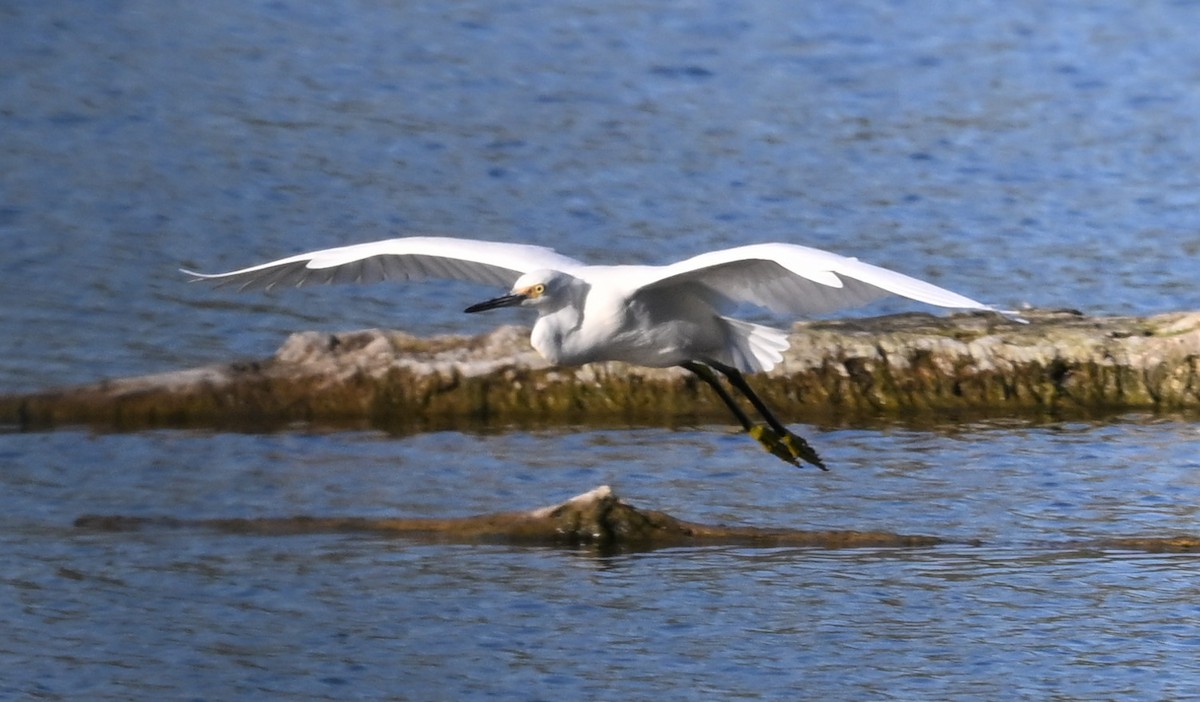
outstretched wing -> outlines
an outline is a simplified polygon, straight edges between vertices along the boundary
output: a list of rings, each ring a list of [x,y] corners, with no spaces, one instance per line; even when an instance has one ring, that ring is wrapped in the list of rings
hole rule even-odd
[[[710,252],[657,269],[657,278],[642,285],[642,290],[660,290],[686,284],[705,286],[714,296],[727,301],[752,303],[782,314],[811,315],[865,304],[891,293],[928,304],[942,307],[999,311],[987,305],[951,291],[906,275],[826,251],[797,245],[778,243],[767,243]]]
[[[206,274],[180,269],[196,279],[216,281],[220,285],[237,285],[240,290],[326,283],[367,283],[385,280],[411,281],[432,278],[456,279],[509,287],[524,273],[542,268],[572,272],[584,266],[580,262],[539,246],[439,237],[410,237],[385,240],[310,252],[226,273]]]

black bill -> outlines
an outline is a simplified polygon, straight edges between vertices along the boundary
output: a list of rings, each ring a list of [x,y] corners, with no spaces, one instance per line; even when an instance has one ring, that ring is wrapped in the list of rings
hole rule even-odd
[[[472,305],[466,308],[463,312],[470,313],[474,313],[504,307],[508,307],[520,305],[528,296],[518,293],[512,293]]]

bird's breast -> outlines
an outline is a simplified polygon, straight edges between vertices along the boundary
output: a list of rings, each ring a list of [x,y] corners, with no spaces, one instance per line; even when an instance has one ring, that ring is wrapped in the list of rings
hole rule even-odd
[[[712,357],[715,350],[723,347],[724,329],[714,311],[699,299],[689,296],[660,299],[626,295],[616,291],[593,289],[581,306],[567,306],[539,317],[531,336],[532,346],[549,362],[556,365],[579,365],[593,362],[618,361],[653,367],[669,367],[686,361]]]

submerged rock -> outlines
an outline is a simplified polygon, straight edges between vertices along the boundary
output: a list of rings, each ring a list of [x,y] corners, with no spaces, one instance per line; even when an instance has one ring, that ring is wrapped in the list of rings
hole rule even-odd
[[[507,512],[459,518],[414,518],[318,517],[239,518],[184,520],[170,517],[82,516],[74,524],[78,528],[107,531],[138,531],[146,529],[209,529],[225,533],[280,536],[320,533],[369,532],[437,543],[497,543],[537,546],[586,547],[600,551],[648,550],[657,548],[718,545],[757,548],[798,547],[830,549],[855,548],[916,548],[951,543],[938,537],[875,531],[810,531],[797,529],[697,524],[681,520],[665,513],[635,507],[618,498],[608,486],[600,486],[559,504],[529,511]],[[1163,537],[1125,537],[1031,545],[1044,550],[1097,551],[1128,550],[1161,553],[1186,553],[1200,551],[1200,538],[1188,534]]]
[[[832,531],[806,531],[791,529],[766,529],[690,523],[660,512],[637,509],[617,497],[608,486],[601,486],[562,503],[530,511],[500,513],[461,518],[425,519],[336,517],[330,518],[303,517],[189,520],[88,515],[75,520],[76,527],[109,531],[131,531],[152,528],[203,528],[238,534],[279,535],[336,532],[373,532],[436,542],[467,543],[502,543],[532,545],[585,546],[600,549],[647,549],[677,546],[710,545],[738,545],[752,547],[774,547],[785,546],[831,548],[928,546],[943,543],[940,539],[883,532]]]
[[[394,331],[370,330],[340,333],[294,333],[271,358],[118,380],[22,395],[0,396],[0,421],[29,428],[88,422],[112,428],[212,425],[237,427],[296,422],[358,422],[397,428],[484,426],[492,422],[541,424],[598,422],[669,423],[702,417],[725,419],[725,408],[701,383],[682,369],[648,369],[613,362],[552,369],[531,349],[526,328],[503,327],[482,336],[420,338]],[[833,417],[935,415],[951,411],[996,414],[1077,413],[1092,415],[1136,409],[1171,410],[1200,407],[1200,311],[1144,317],[1089,318],[1070,312],[1030,312],[1024,325],[994,314],[962,314],[943,318],[920,314],[796,324],[783,362],[771,372],[750,378],[760,395],[789,421],[827,420]]]

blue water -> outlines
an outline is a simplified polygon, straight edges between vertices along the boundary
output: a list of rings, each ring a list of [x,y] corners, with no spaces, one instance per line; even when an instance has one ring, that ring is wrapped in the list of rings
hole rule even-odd
[[[290,331],[393,327],[423,334],[481,331],[520,315],[462,316],[462,307],[497,291],[459,284],[311,289],[250,296],[185,284],[177,267],[222,270],[305,250],[417,232],[543,243],[589,261],[667,261],[716,247],[778,239],[819,246],[898,269],[1002,306],[1070,307],[1097,314],[1142,314],[1200,308],[1200,51],[1197,3],[556,3],[16,2],[0,8],[0,393],[269,355]],[[193,432],[0,434],[0,538],[7,565],[0,577],[0,697],[49,699],[472,698],[1185,699],[1199,687],[1196,559],[1077,547],[1099,536],[1197,533],[1199,433],[1190,418],[1136,415],[1093,424],[998,422],[931,429],[800,427],[836,468],[828,475],[793,471],[722,427],[402,435],[305,429],[264,435]],[[932,549],[847,551],[700,549],[611,556],[553,550],[434,546],[369,536],[237,537],[190,530],[97,535],[70,526],[83,513],[203,517],[314,514],[441,516],[548,504],[605,482],[636,503],[702,521],[934,534],[964,542]]]
[[[174,431],[112,436],[73,431],[5,437],[0,547],[5,553],[1,694],[53,699],[395,698],[406,699],[696,698],[971,699],[1183,699],[1196,691],[1200,562],[1193,555],[1155,555],[1098,548],[1085,542],[1108,535],[1194,533],[1200,504],[1200,434],[1190,422],[1130,416],[1116,423],[830,431],[820,434],[835,470],[826,475],[798,471],[721,432],[553,431],[482,436],[442,433],[400,438],[370,433],[230,435]],[[99,534],[68,526],[80,514],[212,516],[361,515],[440,516],[537,505],[605,481],[633,499],[691,519],[820,528],[886,528],[955,540],[937,548],[845,550],[695,548],[603,557],[571,550],[429,545],[372,535],[237,536],[192,529]]]

